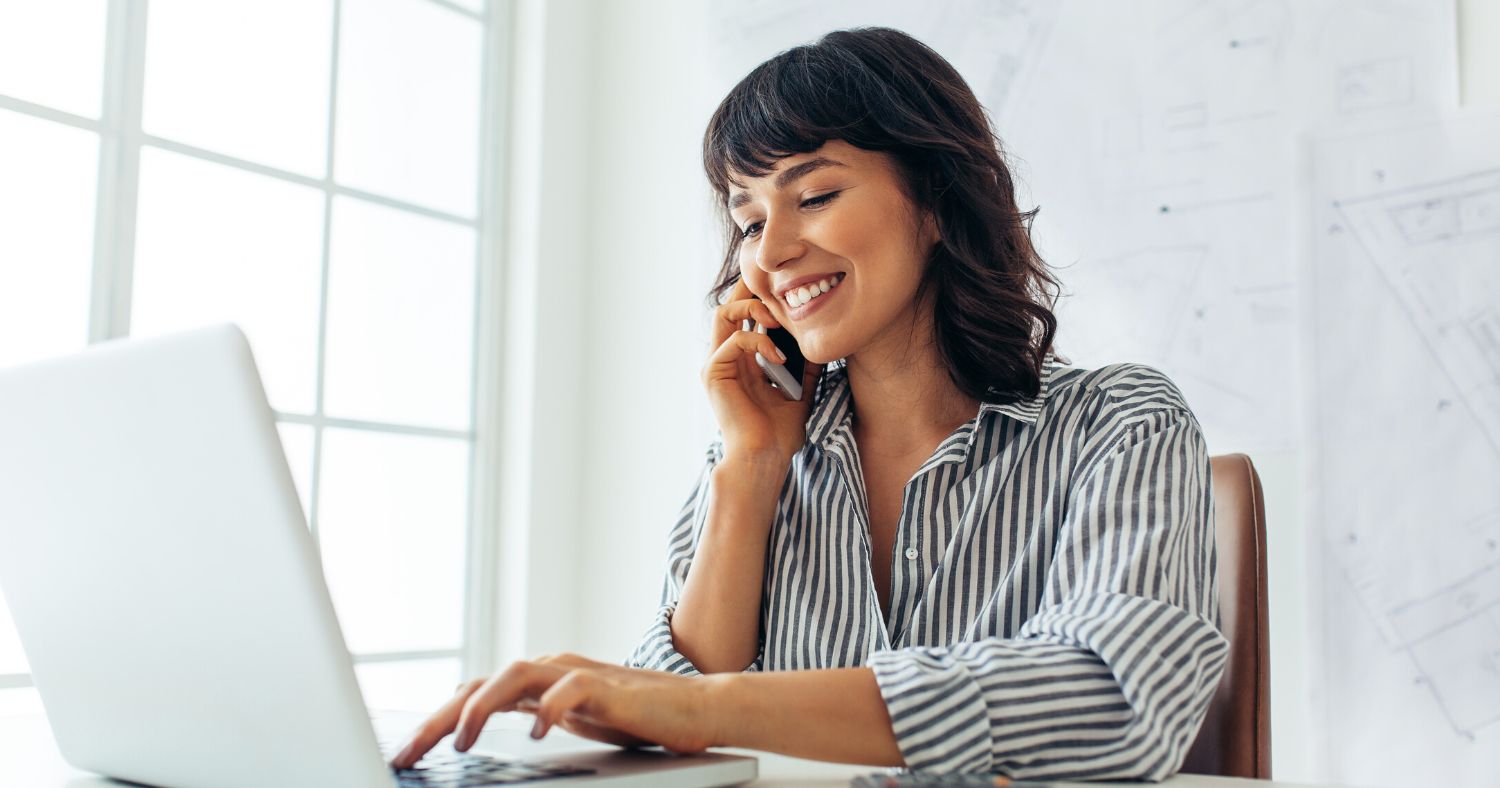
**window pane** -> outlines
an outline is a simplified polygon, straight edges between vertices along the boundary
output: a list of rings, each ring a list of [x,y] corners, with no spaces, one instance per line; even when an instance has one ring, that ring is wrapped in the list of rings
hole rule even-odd
[[[354,653],[458,648],[461,642],[463,613],[464,527],[466,518],[469,444],[463,441],[328,428],[324,430],[319,509],[319,537],[326,576],[347,644]]]
[[[87,344],[97,175],[98,138],[94,133],[2,110],[0,114],[0,219],[0,367],[84,348]]]
[[[293,479],[299,495],[305,520],[310,509],[311,468],[313,460],[314,428],[308,425],[281,422],[277,424],[278,431]]]
[[[325,413],[338,417],[467,429],[470,419],[474,282],[475,232],[469,228],[348,198],[337,198],[334,204],[329,279]]]
[[[482,23],[426,0],[346,0],[342,7],[335,163],[335,179],[343,184],[467,217],[475,215],[477,185]]]
[[[483,13],[485,9],[485,5],[484,0],[450,0],[453,4],[478,13]]]
[[[317,177],[325,174],[332,31],[332,3],[328,0],[150,0],[143,126],[147,133],[248,160]]]
[[[20,640],[3,594],[0,592],[0,674],[15,673],[24,673],[29,671]]]
[[[323,192],[148,147],[143,148],[131,324],[131,334],[152,334],[222,321],[237,322],[248,336],[272,406],[281,411],[313,413],[315,397],[323,208]]]
[[[92,118],[99,117],[101,105],[107,0],[4,0],[0,5],[0,93],[74,114]]]
[[[44,710],[38,691],[33,687],[0,690],[0,717],[29,716],[39,716],[44,714]]]
[[[356,674],[367,708],[373,710],[399,710],[432,713],[454,695],[455,688],[461,680],[458,659],[444,659],[356,664]]]

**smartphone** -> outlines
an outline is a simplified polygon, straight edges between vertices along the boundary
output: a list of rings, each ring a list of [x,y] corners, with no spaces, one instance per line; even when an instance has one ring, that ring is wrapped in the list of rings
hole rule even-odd
[[[743,323],[743,330],[767,334],[779,350],[786,356],[787,360],[784,364],[766,358],[757,352],[755,356],[756,361],[773,385],[789,400],[801,400],[803,394],[802,379],[806,362],[792,334],[784,328],[767,328],[747,318]]]

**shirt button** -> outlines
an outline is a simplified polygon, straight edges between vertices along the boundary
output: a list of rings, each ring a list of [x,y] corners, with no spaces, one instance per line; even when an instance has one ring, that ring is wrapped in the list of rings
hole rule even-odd
[[[916,560],[919,554],[917,549],[914,547],[908,547],[905,552],[905,557],[909,560]]]

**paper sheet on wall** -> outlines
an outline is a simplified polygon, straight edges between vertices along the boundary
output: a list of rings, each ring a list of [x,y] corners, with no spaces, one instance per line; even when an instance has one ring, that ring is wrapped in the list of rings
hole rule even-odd
[[[1314,220],[1310,310],[1318,394],[1314,420],[1319,436],[1317,521],[1323,642],[1316,645],[1320,724],[1333,775],[1353,783],[1390,784],[1393,774],[1418,775],[1425,784],[1500,785],[1500,116],[1470,118],[1409,130],[1323,140],[1314,146]]]

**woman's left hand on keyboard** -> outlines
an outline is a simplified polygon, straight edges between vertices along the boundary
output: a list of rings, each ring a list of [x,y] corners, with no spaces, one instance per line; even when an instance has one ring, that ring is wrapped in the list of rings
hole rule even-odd
[[[454,697],[418,727],[408,744],[391,761],[391,766],[408,769],[447,735],[456,732],[454,749],[465,752],[473,745],[491,713],[521,711],[537,715],[532,737],[540,738],[554,725],[576,735],[622,746],[659,745],[678,753],[695,753],[715,744],[716,727],[709,695],[715,683],[708,677],[689,677],[598,662],[571,653],[515,663],[486,679],[476,679],[460,685]]]

